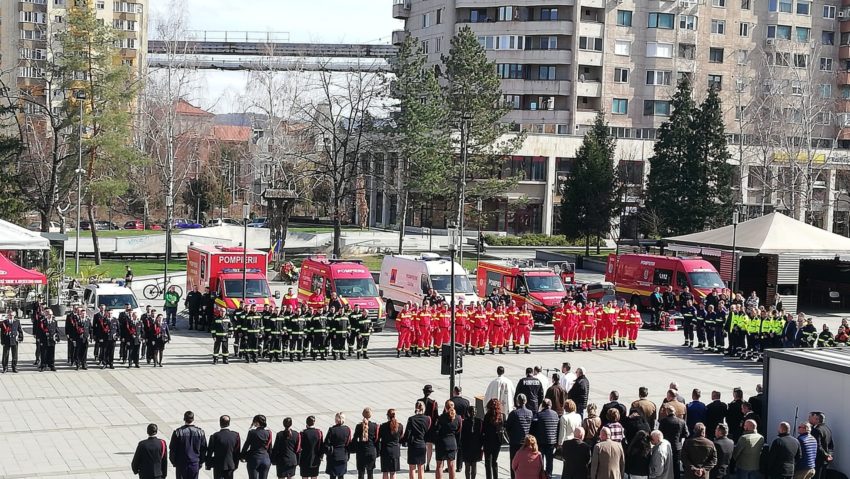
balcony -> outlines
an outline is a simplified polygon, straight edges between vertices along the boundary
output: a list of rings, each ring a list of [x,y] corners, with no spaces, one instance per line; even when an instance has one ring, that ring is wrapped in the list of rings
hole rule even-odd
[[[503,79],[501,83],[503,91],[513,94],[540,94],[562,96],[567,96],[571,94],[571,82],[568,80],[535,80],[513,79]]]
[[[567,123],[571,112],[567,110],[512,110],[506,114],[505,119],[519,124],[538,123]]]
[[[840,140],[850,140],[850,128],[842,128],[839,132],[837,139]]]
[[[576,96],[591,97],[597,98],[602,96],[602,83],[598,81],[578,81],[576,87]]]
[[[598,113],[598,110],[586,109],[580,109],[575,112],[575,121],[576,125],[591,125],[593,124]]]
[[[578,35],[582,36],[599,38],[603,37],[604,29],[604,24],[600,23],[580,22],[578,29]]]
[[[403,44],[405,40],[409,37],[410,33],[405,30],[396,30],[392,32],[391,38],[392,44],[398,46]]]
[[[533,35],[572,35],[574,32],[574,22],[565,20],[549,21],[514,21],[492,22],[478,22],[474,23],[464,19],[460,19],[456,25],[456,32],[459,32],[463,27],[468,26],[478,35],[524,35],[528,36]]]
[[[850,59],[850,45],[841,45],[839,48],[838,55],[838,59],[843,60]]]
[[[606,8],[606,0],[582,0],[581,5],[584,8],[598,8],[602,9]]]
[[[850,85],[850,71],[838,71],[836,79],[836,83],[839,85]]]
[[[392,7],[392,14],[393,18],[402,20],[410,18],[411,0],[396,0]]]
[[[580,50],[577,55],[577,62],[579,65],[602,66],[602,52],[594,51],[590,51]]]
[[[842,113],[850,113],[850,99],[839,99],[836,103],[836,111]]]
[[[557,6],[575,6],[575,0],[515,0],[509,3],[517,7],[530,6],[542,7]],[[455,8],[489,8],[505,6],[505,0],[455,0]]]
[[[572,64],[572,50],[488,50],[487,53],[488,58],[499,63],[527,63],[550,64]]]

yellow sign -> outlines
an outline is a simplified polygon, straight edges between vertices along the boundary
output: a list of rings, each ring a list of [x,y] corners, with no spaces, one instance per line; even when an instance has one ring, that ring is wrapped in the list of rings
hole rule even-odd
[[[774,161],[779,162],[789,162],[790,155],[786,153],[774,153],[773,157]],[[825,163],[826,159],[826,155],[822,153],[819,153],[812,155],[812,163],[821,164]],[[808,160],[808,156],[805,152],[801,152],[797,154],[796,162],[801,163],[806,163]]]

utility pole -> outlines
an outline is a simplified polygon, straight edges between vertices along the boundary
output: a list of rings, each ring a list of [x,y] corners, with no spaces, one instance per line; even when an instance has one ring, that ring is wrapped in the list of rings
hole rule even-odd
[[[82,183],[82,179],[83,171],[82,167],[83,145],[83,135],[84,127],[83,122],[84,108],[84,101],[86,98],[86,93],[81,90],[77,90],[74,95],[80,106],[79,116],[78,161],[78,167],[76,171],[78,182],[77,197],[75,255],[75,276],[78,277],[80,273],[80,235]],[[94,228],[93,224],[89,227]]]

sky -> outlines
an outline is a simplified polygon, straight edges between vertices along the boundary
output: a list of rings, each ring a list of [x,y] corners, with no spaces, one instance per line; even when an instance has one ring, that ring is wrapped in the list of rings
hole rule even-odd
[[[389,44],[392,30],[403,28],[403,22],[393,19],[391,14],[392,2],[388,0],[206,0],[181,0],[186,3],[190,29],[205,31],[251,31],[258,35],[273,31],[293,42],[357,43],[378,43]],[[201,74],[199,87],[192,101],[202,107],[209,108],[218,113],[241,110],[236,99],[245,82],[245,73],[208,71]],[[172,0],[149,0],[149,22],[169,8]],[[154,29],[149,24],[149,33]]]

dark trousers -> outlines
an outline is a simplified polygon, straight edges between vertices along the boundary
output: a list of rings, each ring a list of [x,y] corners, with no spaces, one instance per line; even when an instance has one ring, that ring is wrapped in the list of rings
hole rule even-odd
[[[486,451],[485,450],[484,455],[485,469],[486,479],[498,479],[498,458],[500,450],[496,450],[492,452]]]
[[[683,318],[683,325],[684,337],[686,341],[692,342],[694,339],[694,328],[692,320],[689,318]]]
[[[370,336],[368,335],[359,335],[357,339],[357,351],[364,353],[368,352],[368,347]]]
[[[186,465],[175,466],[175,475],[177,479],[198,479],[199,472],[200,468],[199,464],[190,464]]]
[[[544,458],[545,470],[548,476],[548,477],[552,477],[553,469],[554,453],[555,445],[553,444],[551,445],[541,445],[539,449]]]
[[[76,354],[75,350],[76,344],[76,340],[71,338],[67,338],[67,357],[66,362],[69,364],[73,364],[76,358]]]
[[[214,348],[213,357],[219,357],[228,358],[229,354],[229,338],[226,336],[216,336],[214,343]]]
[[[113,364],[115,348],[115,342],[117,341],[107,339],[103,342],[101,350],[101,363],[106,366],[112,366]]]
[[[166,315],[166,320],[172,327],[176,326],[177,314],[177,307],[167,307],[163,309],[165,309]]]
[[[213,315],[207,314],[201,317],[205,320],[204,328],[205,326],[206,331],[210,332],[215,319]]]
[[[75,364],[81,367],[86,367],[88,347],[89,345],[87,340],[78,339],[75,346],[76,356],[75,360]]]
[[[55,357],[55,343],[51,344],[43,344],[41,348],[41,358],[40,367],[51,368],[55,367],[54,361]]]
[[[234,475],[234,470],[225,471],[218,468],[213,468],[213,479],[233,479]]]
[[[511,460],[508,462],[512,464],[514,458],[517,452],[522,448],[522,444],[509,444],[509,459]],[[515,475],[512,466],[511,469],[511,478],[514,479]]]
[[[138,343],[136,344],[131,343],[127,345],[128,351],[128,366],[135,364],[137,366],[139,365],[141,344]]]
[[[699,344],[704,344],[706,339],[706,334],[704,321],[696,321],[696,333],[697,339]]]
[[[126,361],[127,357],[127,344],[126,340],[122,338],[120,341],[119,350],[119,357],[122,362]]]
[[[707,344],[709,348],[713,348],[715,345],[715,329],[713,325],[707,325],[706,328]]]
[[[724,331],[723,327],[719,325],[715,325],[714,329],[715,331],[715,346],[718,348],[723,349],[725,344],[724,337]]]
[[[261,459],[249,458],[247,461],[247,474],[249,479],[267,479],[271,465],[268,456]]]
[[[303,334],[295,334],[290,337],[289,343],[289,353],[291,354],[295,353],[298,354],[302,354],[303,342]]]
[[[674,448],[672,449],[671,466],[673,469],[674,479],[681,479],[682,475],[680,458],[681,454],[681,450],[678,450]]]
[[[188,316],[189,326],[190,329],[196,327],[200,329],[202,325],[201,320],[201,313],[200,309],[189,308]]]
[[[654,308],[651,312],[652,322],[652,326],[656,327],[660,325],[660,321],[662,312],[661,308]]]
[[[17,368],[18,358],[18,345],[4,345],[2,349],[2,369],[4,370],[8,369],[10,356],[11,356],[11,364],[12,368]]]
[[[101,344],[99,340],[95,339],[94,345],[93,356],[99,363],[102,359],[101,354],[101,348],[102,350]]]

